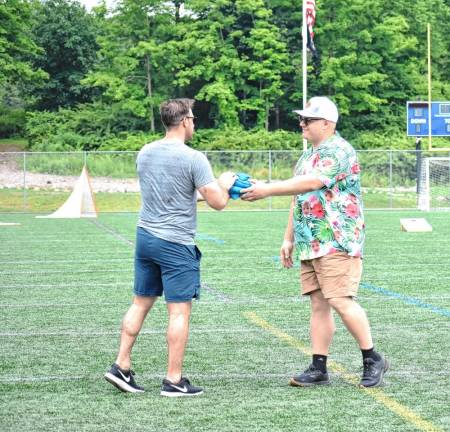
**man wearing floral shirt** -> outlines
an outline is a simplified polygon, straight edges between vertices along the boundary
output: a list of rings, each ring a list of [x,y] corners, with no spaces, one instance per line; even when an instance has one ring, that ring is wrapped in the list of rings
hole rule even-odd
[[[280,255],[283,266],[288,268],[293,266],[292,254],[295,242],[301,262],[302,294],[311,296],[311,315],[310,328],[313,357],[310,365],[304,372],[293,377],[289,384],[302,387],[329,383],[326,363],[335,328],[332,310],[336,311],[360,347],[363,359],[363,373],[360,386],[373,387],[380,385],[388,365],[387,359],[374,350],[369,323],[365,312],[355,299],[358,289],[362,271],[362,260],[365,230],[360,184],[360,169],[355,151],[351,145],[336,133],[338,114],[337,106],[327,97],[312,97],[304,110],[297,110],[304,138],[313,146],[303,153],[296,166],[294,177],[286,181],[268,184],[256,182],[244,192],[243,199],[251,201],[271,196],[294,195]]]

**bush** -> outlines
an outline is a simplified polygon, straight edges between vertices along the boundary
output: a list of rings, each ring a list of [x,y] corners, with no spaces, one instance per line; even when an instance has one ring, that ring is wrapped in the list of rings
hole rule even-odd
[[[301,136],[299,133],[280,130],[269,132],[262,130],[252,130],[248,131],[239,128],[235,129],[207,129],[197,131],[192,142],[192,147],[201,150],[295,150],[301,148],[302,144]]]
[[[0,106],[0,138],[6,138],[14,136],[23,136],[25,128],[26,120],[26,114],[24,109],[20,108],[11,108],[3,106]]]
[[[145,144],[163,136],[163,132],[156,133],[140,131],[138,125],[134,123],[127,117],[125,112],[113,112],[114,108],[97,103],[93,104],[80,105],[77,109],[61,109],[57,112],[31,112],[26,115],[26,135],[30,144],[30,149],[43,151],[84,150],[137,151]],[[194,148],[205,151],[218,150],[302,150],[302,137],[299,131],[294,132],[279,130],[269,132],[265,130],[245,130],[241,128],[201,129],[197,131],[190,145]],[[415,138],[405,136],[404,130],[392,129],[381,131],[346,131],[348,135],[343,133],[344,138],[348,138],[352,145],[357,149],[415,149]],[[449,146],[449,140],[444,138],[433,138],[433,145],[442,147]],[[426,148],[426,139],[422,147]]]
[[[116,136],[105,137],[105,138],[102,142],[98,148],[99,151],[138,151],[147,143],[154,141],[163,137],[163,134],[159,133],[146,133],[140,132],[133,134],[121,133]]]
[[[61,147],[67,150],[113,150],[135,150],[142,141],[146,139],[143,132],[128,133],[128,131],[142,125],[129,120],[125,114],[120,112],[114,112],[112,107],[94,103],[94,104],[79,105],[76,109],[61,109],[56,112],[43,111],[39,112],[29,112],[27,115],[25,131],[32,150],[49,151],[59,151]],[[62,142],[66,137],[70,139],[66,142]],[[150,134],[152,138],[156,134]]]

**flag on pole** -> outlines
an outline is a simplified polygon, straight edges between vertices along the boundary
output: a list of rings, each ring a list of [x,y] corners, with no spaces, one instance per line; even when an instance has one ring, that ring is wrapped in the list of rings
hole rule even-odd
[[[316,9],[315,0],[306,0],[306,13],[307,35],[307,48],[311,51],[313,58],[317,58],[318,54],[314,42],[314,33],[313,28],[315,23],[316,13]]]

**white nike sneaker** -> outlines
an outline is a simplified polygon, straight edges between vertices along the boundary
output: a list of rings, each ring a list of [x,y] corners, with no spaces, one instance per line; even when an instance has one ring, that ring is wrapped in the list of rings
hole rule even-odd
[[[161,392],[161,396],[174,397],[195,396],[203,393],[203,388],[193,386],[187,378],[182,377],[178,383],[173,383],[167,379],[163,379]]]
[[[105,379],[116,387],[123,392],[140,393],[144,392],[144,388],[136,384],[134,377],[135,373],[131,370],[127,370],[121,369],[118,365],[114,363],[111,367],[109,371],[104,375]]]

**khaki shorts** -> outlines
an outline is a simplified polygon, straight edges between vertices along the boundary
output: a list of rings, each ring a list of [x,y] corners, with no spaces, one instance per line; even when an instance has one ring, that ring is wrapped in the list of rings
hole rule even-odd
[[[302,288],[302,295],[308,295],[315,291],[320,289],[325,298],[350,297],[356,297],[362,273],[362,259],[358,257],[353,257],[344,252],[337,252],[315,259],[301,261],[301,274],[300,276]]]

